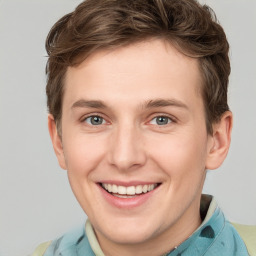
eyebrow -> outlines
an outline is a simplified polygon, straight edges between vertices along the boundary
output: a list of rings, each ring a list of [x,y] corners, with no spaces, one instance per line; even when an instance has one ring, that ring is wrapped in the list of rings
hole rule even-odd
[[[188,106],[182,102],[176,99],[157,99],[153,100],[149,100],[145,105],[145,108],[148,108],[163,107],[173,106],[178,107],[188,109]]]
[[[188,106],[182,102],[176,99],[154,99],[156,100],[151,100],[147,101],[143,104],[140,106],[144,109],[150,108],[165,107],[171,106],[188,109]],[[102,101],[98,100],[86,100],[82,99],[77,101],[72,105],[72,108],[88,108],[105,109],[107,108],[107,104],[106,106]]]
[[[84,108],[93,108],[102,109],[106,108],[106,106],[102,101],[94,100],[84,100],[83,99],[76,101],[72,106],[72,108],[79,108],[77,107]]]

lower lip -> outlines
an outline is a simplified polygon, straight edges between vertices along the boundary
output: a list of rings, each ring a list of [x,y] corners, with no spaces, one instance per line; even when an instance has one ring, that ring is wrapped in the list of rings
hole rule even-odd
[[[99,184],[98,185],[99,187],[103,196],[108,203],[118,208],[125,209],[129,209],[141,206],[142,205],[150,199],[158,188],[160,186],[158,186],[153,190],[144,194],[141,194],[131,198],[121,198],[113,195],[109,193]]]

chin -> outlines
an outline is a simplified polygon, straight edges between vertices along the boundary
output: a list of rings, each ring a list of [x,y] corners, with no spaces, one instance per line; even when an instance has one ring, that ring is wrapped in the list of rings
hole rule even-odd
[[[104,227],[102,226],[101,230],[98,231],[109,240],[115,242],[113,243],[131,245],[138,244],[142,243],[155,237],[159,231],[159,230],[152,225],[152,223],[156,224],[155,221],[149,221],[144,218],[144,220],[130,222],[127,217],[127,219],[124,224],[120,223],[113,223],[113,225],[109,225]]]
[[[123,244],[130,245],[139,244],[143,243],[153,237],[152,231],[143,231],[137,232],[137,230],[130,230],[128,231],[117,232],[109,234],[108,233],[108,238],[118,244]]]

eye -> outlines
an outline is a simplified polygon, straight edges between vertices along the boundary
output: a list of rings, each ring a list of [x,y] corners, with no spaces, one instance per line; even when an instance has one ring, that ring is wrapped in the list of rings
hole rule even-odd
[[[95,126],[104,124],[107,122],[101,117],[96,115],[94,116],[90,116],[84,119],[85,122],[91,125]]]
[[[172,122],[171,118],[170,118],[166,116],[158,116],[154,118],[150,121],[150,124],[161,125],[159,126],[163,125],[166,125]]]

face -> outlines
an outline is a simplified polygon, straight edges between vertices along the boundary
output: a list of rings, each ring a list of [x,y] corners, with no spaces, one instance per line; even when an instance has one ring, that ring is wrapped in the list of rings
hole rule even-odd
[[[203,104],[200,89],[202,83],[197,60],[184,56],[169,44],[159,40],[152,40],[109,51],[97,52],[77,67],[69,68],[66,75],[62,117],[62,136],[57,154],[61,166],[67,170],[70,183],[75,196],[88,216],[102,244],[135,244],[167,240],[175,232],[175,239],[196,229],[200,223],[199,208],[200,197],[210,153],[214,144],[213,137],[207,134]]]

